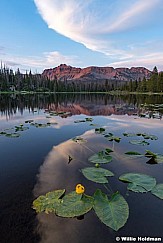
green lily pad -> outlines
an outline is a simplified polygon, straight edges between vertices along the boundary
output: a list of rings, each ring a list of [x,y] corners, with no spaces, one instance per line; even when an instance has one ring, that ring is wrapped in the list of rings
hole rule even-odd
[[[97,189],[94,195],[94,205],[93,207],[97,216],[101,221],[103,223],[107,226],[111,228],[116,231],[117,231],[122,227],[125,225],[129,216],[129,208],[127,203],[123,196],[121,196],[118,192],[113,194],[111,197],[111,199],[108,199],[107,195],[103,193],[100,189]]]
[[[149,145],[149,142],[147,142],[144,140],[131,140],[130,143],[134,145],[140,145],[144,146],[145,145]]]
[[[119,137],[114,136],[112,133],[109,133],[104,136],[105,137],[110,141],[114,141],[118,143],[120,142],[121,138]]]
[[[150,150],[146,150],[145,157],[154,157],[154,159],[157,155],[151,151]]]
[[[108,163],[112,161],[112,156],[111,156],[106,153],[104,152],[106,151],[102,151],[98,152],[98,153],[91,156],[91,158],[90,156],[88,160],[91,162],[96,164],[96,163],[100,164],[104,164]]]
[[[114,176],[114,174],[110,171],[109,170],[97,167],[88,167],[86,168],[85,168],[81,170],[83,175],[89,180],[97,183],[108,183],[108,181],[106,177],[110,176]]]
[[[124,136],[129,137],[137,136],[137,134],[133,133],[123,133]]]
[[[146,134],[142,134],[142,135],[144,138],[145,139],[157,140],[159,138],[157,136],[153,135]]]
[[[50,192],[48,192],[45,196],[43,195],[39,196],[38,198],[33,201],[33,205],[32,208],[36,210],[37,213],[43,212],[45,211],[47,213],[51,212],[55,212],[56,211],[56,207],[60,204],[61,199],[60,199],[63,195],[65,193],[65,189],[61,190],[57,190]]]
[[[61,217],[75,217],[83,215],[90,211],[92,209],[94,200],[93,199],[92,197],[86,195],[78,194],[74,191],[66,195],[62,198],[61,202],[57,207],[56,211],[56,215],[57,215]]]
[[[45,128],[51,125],[51,123],[45,123],[47,124],[39,123],[30,123],[30,125],[35,127],[38,128]]]
[[[28,130],[29,128],[30,127],[19,126],[15,126],[15,132]]]
[[[145,157],[149,157],[152,158],[148,161],[147,162],[148,164],[152,164],[163,163],[163,155],[155,153],[151,152],[153,151],[147,150],[146,149]]]
[[[72,139],[74,142],[81,144],[86,142],[88,141],[81,137],[76,137]]]
[[[2,132],[4,131],[0,132],[0,137],[2,135],[6,135],[6,132]]]
[[[163,155],[158,155],[160,154],[156,155],[155,161],[158,163],[163,163]]]
[[[93,118],[85,118],[86,121],[91,122],[93,121]]]
[[[74,121],[74,123],[82,123],[87,121],[85,120],[78,120]]]
[[[161,183],[162,184],[158,184],[152,189],[151,193],[157,197],[163,200],[163,184]]]
[[[20,137],[20,134],[18,133],[6,133],[6,135],[4,136],[12,138],[16,138]]]
[[[108,148],[105,149],[105,154],[111,154],[109,153],[114,152],[112,149]]]
[[[130,152],[126,152],[125,154],[131,156],[138,157],[142,157],[144,155],[139,153],[139,152],[132,151],[128,151]]]
[[[102,128],[97,128],[95,129],[95,133],[101,134],[101,133],[105,132],[105,128],[100,127]]]
[[[26,120],[25,123],[31,123],[35,120]]]
[[[120,180],[124,182],[128,182],[129,183],[127,189],[136,192],[146,192],[150,191],[154,188],[156,184],[156,180],[155,178],[148,175],[137,173],[128,173],[120,176],[119,179]]]

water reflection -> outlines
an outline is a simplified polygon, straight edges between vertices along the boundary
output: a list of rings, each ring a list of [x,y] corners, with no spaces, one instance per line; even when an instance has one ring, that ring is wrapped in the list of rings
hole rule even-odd
[[[14,116],[18,113],[21,115],[23,114],[24,110],[28,110],[28,112],[34,113],[36,108],[37,110],[44,109],[60,111],[66,111],[71,112],[71,115],[81,114],[90,115],[107,115],[116,114],[121,115],[126,114],[130,115],[137,114],[144,114],[147,110],[150,118],[152,110],[149,110],[148,107],[141,107],[141,104],[162,104],[162,96],[158,96],[140,95],[124,95],[122,96],[118,95],[116,96],[104,94],[56,94],[27,94],[23,95],[19,94],[11,94],[13,95],[5,94],[0,94],[0,110],[2,115],[6,115],[6,118],[9,119]],[[156,111],[161,116],[163,112],[163,107]]]
[[[43,165],[41,166],[39,175],[38,176],[38,181],[34,189],[34,193],[35,197],[48,191],[52,190],[65,188],[67,192],[74,190],[76,184],[80,183],[84,184],[87,189],[87,193],[90,193],[93,189],[88,187],[89,183],[84,179],[79,170],[83,167],[87,165],[87,158],[92,154],[92,150],[94,150],[94,145],[93,141],[98,141],[94,134],[91,131],[86,133],[84,136],[85,139],[89,140],[89,149],[76,143],[71,140],[69,140],[59,145],[54,147],[48,155]],[[90,235],[93,228],[88,224],[93,223],[90,215],[86,216],[86,220],[68,219],[59,218],[52,214],[48,215],[43,214],[39,214],[37,217],[39,222],[38,231],[40,234],[42,243],[53,242],[57,243],[62,242],[66,239],[70,242],[88,242],[87,236],[89,235],[87,230],[88,226],[90,230]],[[69,154],[73,159],[69,164]],[[102,147],[102,144],[97,143],[99,146]]]
[[[41,243],[57,243],[64,242],[66,238],[68,242],[79,243],[85,242],[89,243],[93,242],[98,243],[109,243],[116,242],[115,237],[119,235],[130,235],[134,236],[147,234],[148,235],[160,235],[161,227],[159,222],[160,214],[163,215],[162,208],[160,200],[150,195],[145,196],[132,193],[126,194],[126,185],[118,181],[118,177],[122,174],[128,172],[136,172],[148,174],[154,176],[158,181],[162,181],[162,170],[161,165],[157,165],[154,167],[146,163],[147,159],[145,158],[134,160],[128,159],[123,153],[134,149],[133,145],[129,144],[129,139],[125,140],[122,136],[124,128],[128,131],[137,131],[144,131],[150,134],[151,128],[155,126],[155,133],[159,136],[159,141],[162,145],[163,139],[162,131],[160,134],[160,128],[162,125],[162,121],[148,121],[142,120],[141,127],[135,118],[130,118],[130,122],[126,121],[125,117],[113,116],[101,121],[108,131],[113,132],[122,137],[120,144],[116,143],[108,142],[103,136],[95,134],[93,130],[87,132],[82,135],[83,138],[87,140],[87,143],[80,145],[70,140],[53,147],[40,169],[37,182],[34,189],[34,194],[35,198],[40,195],[52,190],[65,188],[67,192],[74,190],[76,184],[80,183],[85,185],[87,195],[92,195],[97,187],[105,191],[103,187],[85,179],[80,172],[80,169],[89,166],[88,157],[97,152],[105,148],[109,147],[114,150],[112,162],[103,166],[115,173],[115,177],[109,179],[113,191],[120,190],[130,205],[131,213],[130,217],[125,227],[121,229],[118,234],[104,225],[99,221],[93,212],[86,214],[84,220],[70,219],[63,219],[51,214],[47,215],[43,213],[37,215],[38,222],[39,222],[37,230],[41,238]],[[161,153],[162,150],[160,145],[153,140],[148,148]],[[145,151],[144,147],[136,146],[136,150],[140,152]],[[150,219],[149,215],[153,215],[153,212],[156,212],[155,217]],[[140,207],[144,212],[138,215],[138,212]],[[69,155],[73,158],[69,164]],[[154,125],[157,123],[158,127]],[[151,233],[151,227],[153,230]]]

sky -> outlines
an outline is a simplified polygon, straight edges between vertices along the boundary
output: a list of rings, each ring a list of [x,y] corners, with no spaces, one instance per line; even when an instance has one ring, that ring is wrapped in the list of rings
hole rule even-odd
[[[159,71],[163,70],[163,20],[162,16],[163,8],[163,0],[1,0],[0,25],[0,60],[15,71],[18,67],[23,72],[31,70],[40,73],[46,68],[53,68],[63,63],[69,65],[78,67],[97,66],[128,67],[145,67],[151,70],[157,65]]]

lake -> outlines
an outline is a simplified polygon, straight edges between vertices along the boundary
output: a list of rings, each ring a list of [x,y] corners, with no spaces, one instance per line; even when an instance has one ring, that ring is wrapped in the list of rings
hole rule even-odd
[[[158,163],[154,163],[151,157],[141,156],[127,156],[125,152],[135,151],[145,155],[147,149],[156,154],[163,154],[163,96],[151,95],[131,95],[117,96],[102,94],[65,94],[51,95],[47,94],[29,95],[6,94],[0,96],[0,108],[1,112],[0,123],[0,222],[0,243],[33,243],[37,242],[46,243],[61,243],[66,241],[72,243],[109,243],[116,242],[116,237],[163,237],[163,225],[162,221],[163,215],[163,201],[150,192],[144,193],[137,193],[126,189],[128,184],[119,180],[119,176],[126,173],[141,173],[154,177],[158,183],[163,183],[163,160]],[[104,193],[108,193],[107,188],[101,184],[95,183],[85,178],[80,169],[94,165],[88,159],[93,155],[107,148],[112,149],[112,162],[100,166],[114,173],[114,177],[109,177],[109,186],[112,192],[119,191],[129,205],[129,217],[125,225],[116,232],[101,222],[93,210],[84,215],[83,219],[73,218],[64,218],[58,217],[52,213],[47,214],[43,212],[38,214],[32,208],[32,202],[39,196],[58,189],[66,189],[67,193],[75,190],[75,186],[80,183],[84,185],[86,194],[93,195],[96,189],[100,188]],[[71,139],[76,137],[84,140],[80,142],[76,142]],[[144,145],[138,144],[138,140],[145,141]],[[100,133],[99,128],[104,128]],[[113,139],[118,137],[119,141]],[[109,140],[110,136],[114,138]]]

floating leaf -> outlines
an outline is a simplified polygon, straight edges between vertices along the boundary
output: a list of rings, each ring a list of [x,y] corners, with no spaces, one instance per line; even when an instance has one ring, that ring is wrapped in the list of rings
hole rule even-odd
[[[119,179],[120,180],[124,182],[128,182],[129,183],[127,189],[136,192],[147,192],[152,190],[156,184],[156,182],[155,178],[148,175],[137,173],[128,173],[120,176]]]
[[[162,155],[155,153],[151,152],[150,150],[146,150],[145,157],[150,157],[152,158],[148,161],[147,162],[148,164],[152,164],[163,163],[163,155]]]
[[[106,134],[104,137],[106,137],[109,141],[113,141],[114,139],[114,141],[119,143],[121,139],[120,137],[116,137],[111,133]]]
[[[142,157],[143,155],[137,152],[133,151],[128,151],[130,152],[126,152],[125,154],[131,156],[138,157]]]
[[[103,193],[100,189],[97,189],[94,195],[94,204],[93,208],[94,208],[96,214],[101,221],[107,226],[111,228],[116,231],[117,231],[122,227],[125,225],[129,216],[129,208],[127,203],[123,196],[122,196],[117,192],[112,195],[110,201],[107,196],[107,195]]]
[[[144,146],[145,145],[150,145],[148,144],[150,143],[143,140],[131,140],[130,143],[134,145],[140,145]]]
[[[123,133],[124,136],[129,137],[137,136],[137,134],[133,133]]]
[[[85,168],[81,170],[83,175],[89,180],[97,183],[108,183],[108,181],[106,177],[110,176],[114,176],[114,174],[110,171],[102,168],[94,167],[88,167],[86,168]]]
[[[16,138],[20,137],[20,134],[18,133],[6,133],[6,135],[4,136],[12,138]]]
[[[86,195],[78,194],[74,191],[66,195],[62,198],[61,202],[58,206],[56,210],[56,215],[60,216],[61,217],[76,217],[84,214],[88,212],[92,209],[93,205],[93,201],[94,201],[92,197]]]
[[[155,161],[158,163],[163,163],[163,155],[158,155],[160,154],[156,155]]]
[[[146,150],[145,157],[154,157],[154,159],[157,155],[149,150]]]
[[[60,198],[62,197],[65,192],[65,189],[61,190],[57,190],[50,192],[49,192],[44,196],[42,195],[38,197],[38,198],[33,201],[33,209],[35,209],[37,213],[45,211],[47,213],[51,212],[55,212],[56,210],[56,208],[59,204],[61,200]]]
[[[43,123],[32,123],[29,125],[34,126],[37,128],[43,128],[47,127],[51,125],[51,123],[41,124]]]
[[[85,120],[78,120],[74,121],[74,123],[82,123],[87,121]]]
[[[152,189],[151,193],[159,198],[163,200],[163,184],[161,183],[162,184],[158,184]]]
[[[72,139],[74,142],[81,144],[86,142],[88,141],[81,137],[76,137]]]
[[[4,131],[0,132],[0,135],[6,135],[6,132],[2,132]]]
[[[112,156],[108,155],[109,154],[104,152],[106,151],[102,151],[98,152],[98,153],[91,156],[91,158],[90,156],[88,160],[91,162],[96,164],[96,163],[100,164],[104,164],[108,163],[112,161]]]
[[[91,122],[93,121],[93,118],[85,118],[86,121]]]
[[[97,128],[95,129],[95,133],[101,134],[101,133],[105,132],[105,128],[100,127],[102,128]]]
[[[153,135],[146,134],[142,134],[142,135],[144,138],[145,139],[157,140],[159,138],[157,136]]]
[[[26,127],[19,125],[21,126],[15,126],[15,132],[28,130],[29,128],[30,127]]]
[[[57,116],[59,115],[55,112],[50,112],[49,115],[52,116]]]
[[[109,148],[106,148],[105,151],[106,154],[108,154],[112,152],[113,152],[113,150]]]
[[[26,120],[25,123],[31,123],[35,120]]]

